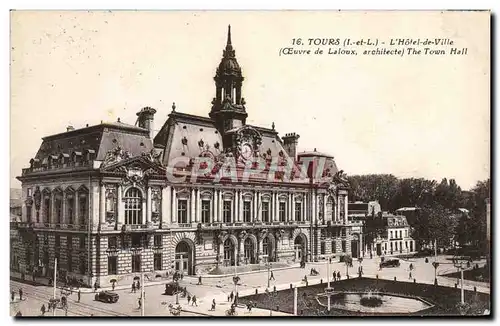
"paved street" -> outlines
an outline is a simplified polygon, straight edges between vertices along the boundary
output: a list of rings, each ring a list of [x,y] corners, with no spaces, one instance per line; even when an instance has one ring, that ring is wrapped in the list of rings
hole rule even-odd
[[[198,279],[194,277],[186,277],[180,282],[180,286],[186,286],[190,293],[198,298],[198,306],[188,305],[186,298],[179,298],[179,302],[183,310],[181,316],[211,315],[220,316],[224,315],[230,306],[227,297],[235,289],[232,279],[232,275],[221,277],[203,278],[203,285],[196,285]],[[117,288],[115,292],[120,296],[118,303],[108,304],[94,301],[94,293],[82,292],[81,301],[77,303],[77,293],[72,294],[68,299],[68,316],[140,316],[141,312],[138,305],[140,293],[131,293],[130,288]],[[408,261],[400,260],[401,264],[400,268],[385,268],[380,272],[378,266],[381,258],[365,258],[362,264],[365,277],[376,277],[393,280],[395,276],[398,281],[414,282],[409,277],[409,264],[413,263],[415,268],[412,272],[412,277],[419,283],[433,284],[434,280],[434,269],[432,265],[433,257],[426,264],[423,258],[415,259]],[[11,281],[11,290],[16,291],[15,301],[11,305],[11,315],[15,315],[17,311],[21,311],[23,315],[36,316],[41,316],[40,309],[43,303],[47,306],[48,300],[53,296],[53,288],[44,285],[36,286],[25,284],[15,281]],[[289,284],[300,285],[302,279],[306,274],[310,284],[326,280],[327,262],[321,263],[308,263],[305,269],[295,268],[273,271],[275,279],[270,282],[270,287],[275,286],[279,289],[288,288]],[[145,291],[145,316],[166,316],[170,315],[168,304],[175,304],[176,297],[164,295],[164,284],[146,284]],[[256,288],[261,294],[267,286],[267,271],[257,273],[241,275],[241,284],[237,289],[241,296],[254,293]],[[456,270],[446,256],[439,256],[438,275]],[[465,288],[472,291],[475,285],[478,291],[488,293],[490,292],[489,284],[469,281],[464,281]],[[261,315],[269,315],[269,311],[253,308],[251,313],[242,307],[237,309],[238,316]],[[330,265],[330,275],[335,271],[340,271],[342,280],[346,277],[346,266],[342,263],[335,262]],[[439,285],[454,287],[455,279],[438,276]],[[357,260],[349,270],[350,277],[356,277],[359,264]],[[19,301],[18,287],[23,288],[24,296],[23,301]],[[210,311],[211,303],[214,298],[217,304],[215,311]],[[313,266],[320,274],[316,276],[309,275]],[[59,316],[65,316],[65,311],[58,309],[55,313]],[[52,312],[46,312],[46,316],[52,315]],[[273,312],[273,315],[284,314]],[[478,264],[483,266],[484,261]],[[58,296],[61,294],[58,288]]]

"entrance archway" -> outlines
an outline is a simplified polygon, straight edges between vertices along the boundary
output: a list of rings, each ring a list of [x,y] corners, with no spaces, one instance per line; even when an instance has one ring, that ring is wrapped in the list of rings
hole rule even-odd
[[[274,238],[273,238],[269,235],[262,240],[262,244],[263,254],[265,257],[267,254],[267,261],[269,262],[273,262],[276,260],[275,257],[275,243]]]
[[[187,275],[194,275],[194,258],[193,249],[188,242],[183,240],[178,243],[175,250],[175,270],[182,273],[187,273]]]
[[[235,264],[235,253],[236,253],[235,249],[235,245],[233,241],[229,238],[227,238],[224,242],[224,261],[226,266],[234,266]]]
[[[302,235],[298,235],[295,239],[294,243],[295,259],[297,261],[305,261],[306,259],[306,241]]]
[[[249,237],[247,237],[244,242],[244,259],[246,264],[255,264],[255,248],[253,240]]]

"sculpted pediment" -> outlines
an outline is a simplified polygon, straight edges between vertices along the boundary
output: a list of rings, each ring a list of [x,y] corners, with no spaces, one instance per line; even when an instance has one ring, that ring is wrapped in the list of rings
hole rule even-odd
[[[105,161],[101,167],[101,171],[104,172],[125,173],[127,177],[133,180],[141,180],[146,177],[152,175],[165,175],[166,171],[164,167],[156,162],[148,155],[141,155],[139,156],[131,157],[122,159],[118,161],[112,162],[107,162]]]

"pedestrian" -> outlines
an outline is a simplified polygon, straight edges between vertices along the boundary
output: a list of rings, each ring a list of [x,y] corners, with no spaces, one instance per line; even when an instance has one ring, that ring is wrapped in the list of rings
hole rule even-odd
[[[79,288],[78,291],[77,296],[78,302],[80,302],[81,296],[81,291]]]
[[[46,311],[46,308],[44,304],[42,304],[41,308],[40,312],[41,311],[42,315],[43,317]]]
[[[191,296],[188,294],[187,298],[188,304],[188,306],[191,300]]]
[[[23,299],[22,296],[23,298],[23,292],[22,288],[19,288],[19,293],[20,301],[24,300]]]
[[[112,291],[116,290],[115,289],[115,282],[113,282],[112,285]]]
[[[215,297],[212,302],[212,309],[210,310],[215,310],[216,304]]]
[[[197,300],[196,295],[193,295],[192,300],[192,305],[196,305],[197,307]]]
[[[140,310],[142,307],[142,302],[141,298],[138,299],[138,304]]]
[[[97,292],[98,287],[97,280],[94,284],[94,292]]]
[[[131,292],[135,293],[136,291],[136,284],[134,281],[132,284],[132,291]]]
[[[11,292],[11,301],[14,301],[15,299],[15,292],[13,289]]]
[[[409,275],[409,279],[412,279],[412,274],[410,270]]]
[[[340,282],[341,279],[341,275],[339,270],[337,273],[337,277]]]
[[[139,289],[140,291],[141,286],[140,282],[138,279],[136,287],[138,291]]]
[[[227,297],[228,301],[229,303],[231,299],[230,300],[230,296],[229,293]]]
[[[201,274],[198,279],[198,285],[201,285],[202,283],[202,279]]]
[[[275,280],[274,275],[272,270],[270,274],[270,279],[268,280]]]
[[[233,301],[234,297],[234,295],[233,290],[230,295],[230,300]]]
[[[248,304],[247,302],[247,308],[248,312],[252,312],[251,311],[253,305],[253,303],[251,300]]]

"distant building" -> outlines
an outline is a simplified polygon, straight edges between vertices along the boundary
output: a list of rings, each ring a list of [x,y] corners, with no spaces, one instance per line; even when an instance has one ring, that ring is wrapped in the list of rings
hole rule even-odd
[[[371,250],[379,256],[385,255],[406,254],[416,251],[415,242],[411,237],[410,230],[410,225],[408,222],[406,217],[402,215],[395,215],[384,212],[382,214],[382,218],[386,220],[386,231],[384,237],[380,237],[374,240]]]

